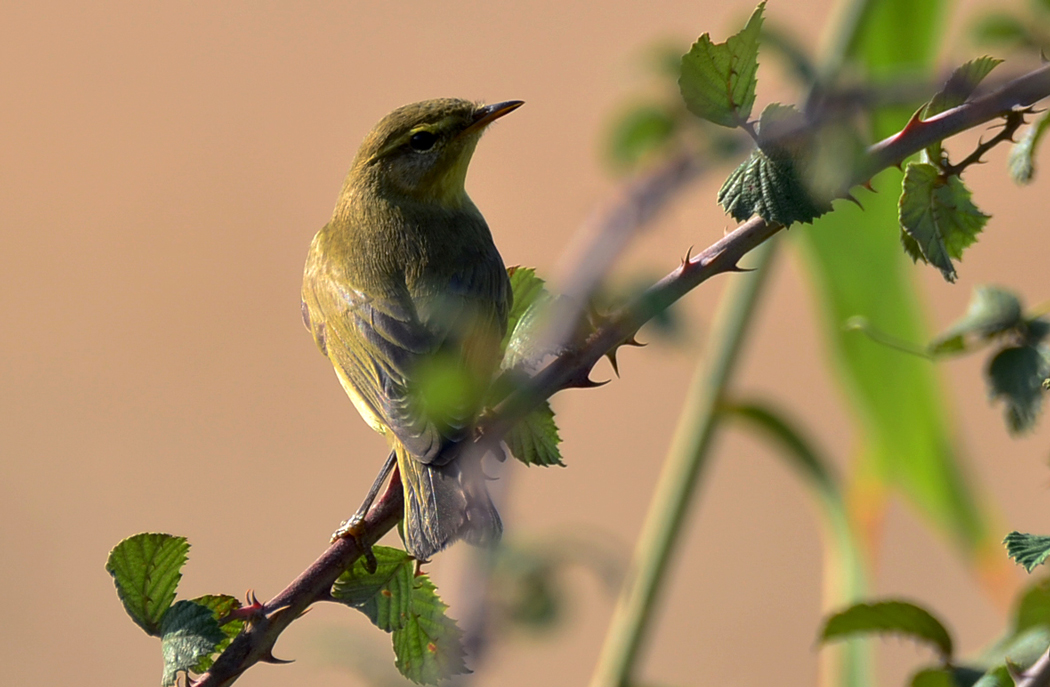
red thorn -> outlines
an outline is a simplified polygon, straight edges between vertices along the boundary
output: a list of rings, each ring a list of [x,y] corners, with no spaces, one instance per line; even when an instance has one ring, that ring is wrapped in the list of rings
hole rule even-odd
[[[852,195],[852,193],[847,192],[843,198],[847,200],[856,204],[859,208],[863,210],[863,206],[860,202],[856,197]]]
[[[874,188],[870,179],[861,184],[864,188],[873,193],[879,192]]]
[[[687,250],[681,264],[681,269],[683,270],[687,268],[690,264],[691,257],[691,253],[694,246],[690,246]]]
[[[922,126],[924,123],[922,119],[922,115],[927,105],[923,105],[914,113],[905,126],[894,138],[899,138],[907,134],[910,134],[915,129]]]

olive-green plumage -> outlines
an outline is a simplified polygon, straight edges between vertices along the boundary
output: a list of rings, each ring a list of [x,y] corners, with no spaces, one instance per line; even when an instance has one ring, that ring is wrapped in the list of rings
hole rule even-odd
[[[479,464],[459,459],[455,444],[468,436],[491,378],[499,363],[500,342],[506,329],[511,293],[507,274],[484,218],[464,191],[465,173],[475,147],[487,124],[521,105],[514,101],[486,107],[458,99],[437,99],[404,106],[387,115],[365,138],[347,176],[330,222],[313,238],[305,269],[302,295],[304,320],[363,418],[388,439],[396,455],[405,497],[404,533],[410,553],[424,560],[460,537],[476,543],[495,541],[501,533],[500,519],[489,498]]]

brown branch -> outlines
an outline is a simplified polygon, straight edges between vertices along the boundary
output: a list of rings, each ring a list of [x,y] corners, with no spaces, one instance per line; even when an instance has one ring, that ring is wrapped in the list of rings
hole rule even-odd
[[[608,352],[632,337],[644,324],[712,276],[741,269],[737,265],[743,256],[784,228],[756,217],[752,218],[697,255],[688,260],[607,319],[583,341],[546,362],[541,360],[533,369],[540,369],[505,399],[481,426],[482,434],[470,450],[486,451],[494,448],[512,426],[529,411],[562,389],[587,385],[588,376],[594,365]],[[257,662],[273,662],[272,648],[281,632],[313,603],[328,599],[333,581],[363,553],[351,538],[337,541],[289,586],[268,602],[208,671],[195,682],[196,687],[224,687],[233,683],[243,672]],[[1031,72],[986,95],[924,121],[913,119],[904,130],[869,148],[867,163],[849,186],[863,183],[885,168],[897,166],[932,143],[1029,106],[1050,95],[1050,64]],[[395,480],[368,514],[366,521],[369,545],[390,530],[400,518],[404,502],[399,483]],[[1049,670],[1033,672],[1032,685],[1044,685]],[[674,194],[663,193],[665,201]]]

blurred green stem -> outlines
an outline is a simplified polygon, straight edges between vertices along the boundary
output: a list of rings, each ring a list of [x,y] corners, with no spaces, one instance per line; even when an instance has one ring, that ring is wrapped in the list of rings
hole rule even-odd
[[[626,687],[630,682],[658,595],[690,503],[699,483],[700,472],[706,463],[717,424],[717,408],[727,387],[773,256],[775,238],[753,250],[755,273],[735,277],[726,288],[704,357],[696,371],[633,556],[632,568],[615,610],[597,666],[590,687]]]

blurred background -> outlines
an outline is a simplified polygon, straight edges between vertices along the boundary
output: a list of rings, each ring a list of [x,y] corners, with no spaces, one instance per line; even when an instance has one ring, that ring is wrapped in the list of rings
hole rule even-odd
[[[653,0],[643,3],[167,3],[9,2],[0,7],[0,137],[0,588],[5,589],[0,658],[9,684],[158,683],[160,646],[126,618],[104,566],[109,548],[136,531],[164,531],[189,537],[192,546],[179,597],[220,592],[271,598],[324,550],[333,527],[353,512],[385,454],[384,442],[360,420],[300,321],[299,288],[308,241],[327,220],[358,142],[379,118],[401,104],[437,96],[527,101],[524,107],[492,128],[477,150],[467,183],[508,264],[528,265],[557,282],[573,234],[623,183],[604,153],[612,122],[653,84],[653,45],[687,47],[705,30],[719,41],[740,28],[755,5],[751,0]],[[733,429],[724,432],[684,538],[640,673],[651,684],[813,684],[817,678],[822,566],[821,532],[808,490],[767,444]],[[621,351],[619,380],[603,362],[594,377],[614,381],[597,390],[563,392],[554,399],[567,468],[506,467],[500,486],[508,541],[524,546],[553,541],[594,544],[594,561],[628,560],[726,276],[690,293],[677,309],[674,335],[643,329],[648,348]],[[835,378],[799,250],[788,244],[778,259],[733,389],[775,404],[800,423],[845,474],[859,445],[853,416]],[[1009,530],[1050,531],[1046,491],[1050,422],[1019,439],[1008,436],[998,407],[988,404],[980,354],[936,366],[964,470],[997,538]],[[1004,563],[993,586],[902,498],[891,496],[878,539],[871,593],[922,600],[954,629],[963,655],[997,638],[1022,571]],[[922,292],[931,333],[962,314],[974,284],[1003,283],[1034,305],[1049,298],[1043,220],[1050,212],[1050,193],[1014,187],[1005,173],[1005,149],[966,175],[979,206],[994,218],[949,285],[933,268],[907,266]],[[612,608],[615,592],[591,564],[559,572],[558,623],[537,629],[508,627],[476,670],[476,685],[584,684],[593,667]],[[365,685],[360,669],[391,664],[389,640],[358,614],[324,605],[290,628],[274,651],[294,665],[254,667],[241,681],[246,685]],[[689,247],[703,248],[733,226],[714,201],[728,168],[706,177],[664,212],[616,269],[622,280],[635,283],[670,271]],[[821,45],[835,3],[770,0],[767,20],[813,50]],[[988,3],[956,2],[937,64],[948,67],[977,54],[965,27]],[[452,617],[460,617],[467,547],[457,546],[429,566]],[[879,682],[899,685],[927,651],[893,640],[879,648]],[[758,104],[798,97],[780,66],[761,55]]]

